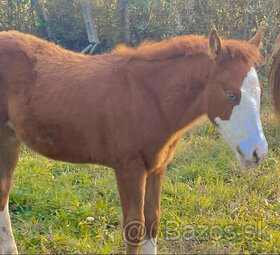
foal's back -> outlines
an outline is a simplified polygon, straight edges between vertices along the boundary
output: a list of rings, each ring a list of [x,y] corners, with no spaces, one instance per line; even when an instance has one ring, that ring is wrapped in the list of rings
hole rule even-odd
[[[51,158],[75,162],[92,162],[109,163],[107,158],[112,157],[109,143],[113,143],[113,137],[117,130],[122,130],[125,126],[120,115],[125,113],[128,120],[130,115],[127,111],[123,77],[121,74],[122,60],[109,54],[101,56],[87,56],[65,50],[53,44],[30,35],[27,35],[14,31],[0,33],[0,84],[1,88],[0,101],[1,110],[0,119],[2,125],[9,120],[19,139],[36,151]]]

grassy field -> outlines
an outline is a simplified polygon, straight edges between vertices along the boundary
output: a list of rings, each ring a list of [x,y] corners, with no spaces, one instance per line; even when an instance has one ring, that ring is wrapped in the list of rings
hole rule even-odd
[[[168,167],[162,195],[162,213],[158,253],[280,253],[280,126],[273,112],[268,87],[262,100],[262,120],[265,134],[268,141],[270,150],[266,161],[257,169],[245,170],[237,164],[233,155],[212,124],[203,119],[198,125],[184,135],[174,158]],[[10,205],[13,228],[20,253],[115,253],[125,250],[122,242],[120,221],[121,217],[121,210],[113,171],[97,165],[77,165],[62,163],[47,159],[24,148],[16,171],[14,188],[10,198]]]

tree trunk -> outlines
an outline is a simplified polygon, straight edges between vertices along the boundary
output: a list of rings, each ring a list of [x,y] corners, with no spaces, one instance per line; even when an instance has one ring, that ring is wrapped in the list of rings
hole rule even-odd
[[[8,1],[7,2],[7,10],[8,24],[8,28],[10,29],[12,28],[13,12],[14,7],[13,2],[14,1],[10,0]]]
[[[247,41],[249,39],[250,33],[250,27],[249,25],[250,21],[249,23],[250,17],[250,8],[251,0],[247,0],[247,4],[246,4],[247,6],[245,14],[244,26],[243,31],[243,40]]]
[[[124,33],[124,39],[125,43],[129,45],[131,42],[131,31],[130,26],[131,28],[130,19],[129,4],[129,0],[120,0],[121,19]]]
[[[48,19],[45,9],[44,4],[44,0],[34,0],[34,1],[38,15],[43,19],[45,26],[45,30],[48,38],[50,39],[51,37],[51,32],[50,27],[48,23]]]

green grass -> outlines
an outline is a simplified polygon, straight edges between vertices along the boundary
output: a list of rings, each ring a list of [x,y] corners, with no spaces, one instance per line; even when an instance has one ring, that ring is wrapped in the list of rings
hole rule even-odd
[[[266,161],[257,169],[244,169],[237,164],[233,155],[212,124],[204,120],[184,135],[174,158],[169,165],[165,179],[162,197],[162,213],[158,252],[160,253],[280,253],[280,132],[279,123],[274,115],[267,89],[262,99],[262,120],[265,134],[269,143],[270,150]],[[14,188],[10,198],[10,205],[13,228],[20,253],[116,253],[124,250],[121,234],[121,210],[113,170],[95,165],[76,165],[63,163],[47,159],[24,148],[16,171]]]

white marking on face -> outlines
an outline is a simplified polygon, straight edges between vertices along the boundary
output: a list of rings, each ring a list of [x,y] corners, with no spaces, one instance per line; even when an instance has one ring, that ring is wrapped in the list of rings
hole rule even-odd
[[[8,201],[6,206],[4,210],[2,211],[0,211],[0,250],[1,254],[18,254],[17,248],[15,243],[13,234],[11,224],[8,207]]]
[[[264,136],[260,119],[260,100],[261,90],[257,74],[254,68],[251,67],[241,86],[241,100],[239,105],[234,106],[229,120],[222,120],[217,116],[214,121],[218,124],[218,128],[224,138],[235,152],[237,159],[248,167],[252,167],[262,162],[266,155],[268,150],[265,136]],[[256,156],[255,152],[260,159],[256,160]],[[239,153],[237,148],[237,147],[239,147]]]
[[[156,240],[157,239],[153,238],[148,240],[143,244],[142,254],[157,254],[157,249]]]

